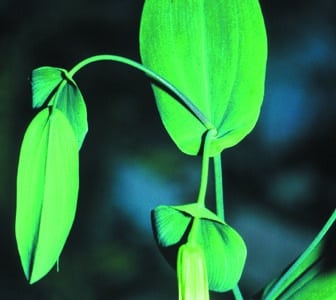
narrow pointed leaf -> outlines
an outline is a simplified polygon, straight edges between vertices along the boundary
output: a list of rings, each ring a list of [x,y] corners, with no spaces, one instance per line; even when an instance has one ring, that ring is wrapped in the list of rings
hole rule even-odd
[[[280,299],[308,300],[319,299],[325,299],[327,300],[336,299],[336,262],[335,258],[336,240],[336,209],[323,228],[311,244],[281,275],[266,286],[261,292],[254,296],[254,300],[261,299],[273,300]]]
[[[17,196],[16,219],[15,227],[17,244],[22,266],[27,279],[32,284],[47,274],[55,264],[59,257],[70,231],[74,219],[76,207],[78,190],[78,149],[72,128],[64,115],[56,109],[52,110],[45,108],[32,121],[26,131],[21,147],[17,178]]]
[[[266,32],[260,7],[257,0],[229,0],[225,1],[211,0],[145,0],[141,21],[140,36],[140,50],[143,63],[165,78],[186,95],[215,127],[218,132],[218,137],[212,142],[211,155],[216,155],[224,149],[235,145],[249,133],[254,127],[258,117],[263,98],[267,49]],[[200,151],[203,135],[207,129],[199,120],[169,95],[157,87],[153,87],[158,107],[163,123],[173,140],[182,151],[188,154],[195,155]]]

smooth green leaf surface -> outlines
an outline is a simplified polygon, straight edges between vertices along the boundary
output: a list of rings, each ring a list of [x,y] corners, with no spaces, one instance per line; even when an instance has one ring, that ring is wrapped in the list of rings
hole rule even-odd
[[[66,116],[70,123],[76,136],[78,147],[80,149],[82,145],[86,135],[88,131],[87,112],[85,103],[82,95],[78,87],[74,81],[70,81],[68,80],[65,84],[60,86],[60,87],[55,95],[53,100],[56,108],[63,112],[64,115]]]
[[[172,245],[177,244],[182,238],[193,218],[189,215],[184,213],[169,206],[162,205],[157,207],[151,212],[152,226],[155,238],[157,242],[160,247],[168,247]]]
[[[61,111],[68,119],[72,127],[76,137],[79,149],[81,147],[88,130],[87,111],[83,97],[78,87],[67,71],[64,69],[53,67],[41,67],[34,70],[32,75],[33,107],[39,107],[48,101],[48,105],[55,107]]]
[[[209,220],[205,219],[201,220],[197,235],[197,241],[202,247],[205,254],[206,264],[208,272],[209,286],[210,290],[220,292],[228,291],[234,288],[239,282],[245,264],[247,252],[245,244],[241,237],[233,228],[226,224],[222,224]]]
[[[32,92],[33,108],[38,108],[42,106],[50,97],[63,80],[62,74],[66,71],[63,69],[53,67],[45,66],[33,70],[32,75]]]
[[[257,295],[252,299],[273,300],[283,299],[306,300],[325,299],[327,300],[336,299],[336,262],[335,258],[336,236],[336,209],[317,236],[305,251],[277,278],[269,284]]]
[[[197,203],[193,203],[189,204],[176,206],[172,206],[177,210],[185,213],[188,215],[198,218],[206,219],[215,221],[219,223],[225,224],[222,220],[217,217],[218,216],[205,207]]]
[[[228,0],[224,1],[212,0],[145,0],[141,21],[140,36],[140,50],[143,63],[168,80],[188,97],[210,121],[218,131],[218,137],[212,142],[211,153],[212,157],[224,149],[235,145],[253,129],[258,118],[263,97],[267,50],[267,43],[264,23],[258,0]],[[158,87],[154,87],[155,96],[160,114],[164,125],[173,140],[182,151],[188,154],[195,155],[199,153],[202,142],[202,137],[206,130],[205,126],[181,104],[176,101],[169,95]]]
[[[21,147],[17,178],[17,198],[15,230],[18,249],[26,278],[30,283],[34,283],[45,275],[55,264],[59,257],[70,231],[75,215],[78,190],[78,148],[73,131],[66,117],[57,109],[45,108],[35,117],[27,128]]]
[[[177,251],[180,245],[186,243],[190,230],[197,230],[193,233],[196,238],[197,243],[203,250],[205,258],[210,290],[221,292],[227,291],[233,288],[238,282],[241,276],[245,262],[247,253],[245,243],[238,233],[231,227],[221,221],[217,221],[213,220],[211,212],[200,212],[201,210],[192,205],[185,205],[177,208],[168,206],[159,206],[152,211],[152,220],[154,236],[162,253],[173,267],[175,267]],[[207,218],[199,218],[189,214],[191,212],[196,212],[196,215],[205,215]],[[197,218],[200,224],[194,229],[191,225]]]

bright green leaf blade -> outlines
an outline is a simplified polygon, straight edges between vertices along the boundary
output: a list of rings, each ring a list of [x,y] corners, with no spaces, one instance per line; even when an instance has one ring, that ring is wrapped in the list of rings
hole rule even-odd
[[[291,296],[290,295],[290,299],[295,300],[312,300],[319,299],[328,300],[332,300],[336,299],[336,271],[335,271],[331,273],[321,273],[317,275],[310,280],[306,283]]]
[[[60,87],[52,100],[56,108],[63,112],[64,115],[66,116],[72,127],[76,137],[78,145],[78,149],[80,149],[82,145],[86,135],[88,131],[87,112],[86,106],[82,95],[78,87],[75,82],[67,77],[66,81]]]
[[[245,244],[240,235],[231,227],[220,220],[209,210],[200,208],[197,203],[178,206],[160,206],[154,209],[152,213],[152,220],[154,235],[161,252],[171,266],[175,268],[178,250],[181,245],[187,242],[193,228],[191,221],[195,219],[195,215],[200,224],[196,227],[197,232],[195,233],[197,243],[203,250],[206,262],[209,282],[209,289],[214,291],[223,292],[232,289],[238,282],[240,278],[245,264],[247,252]]]
[[[286,299],[306,300],[321,299],[336,299],[336,263],[334,255],[336,235],[336,209],[311,244],[298,258],[294,263],[290,266],[277,278],[269,284],[257,295],[252,299],[263,299],[267,300]]]
[[[248,0],[244,1],[232,0],[223,1],[213,0],[146,0],[142,13],[140,33],[140,50],[143,63],[165,78],[185,94],[211,122],[219,132],[219,138],[213,142],[211,155],[218,154],[224,149],[235,145],[252,130],[258,117],[263,97],[267,48],[266,34],[262,14],[257,0]],[[163,123],[173,140],[182,151],[193,156],[199,152],[202,142],[202,137],[206,129],[200,122],[180,104],[174,100],[165,92],[154,86],[155,96]]]
[[[193,203],[189,204],[176,206],[173,206],[173,208],[184,213],[189,215],[193,217],[211,220],[215,221],[222,224],[225,224],[222,220],[217,217],[218,216],[205,207],[197,203]]]
[[[233,228],[226,224],[221,224],[211,220],[203,219],[200,223],[197,239],[198,244],[203,248],[207,266],[209,285],[209,289],[213,291],[222,292],[228,291],[234,288],[238,283],[242,274],[246,260],[247,252],[245,244],[241,237]]]
[[[32,92],[33,108],[38,108],[42,106],[55,91],[62,81],[63,77],[62,75],[65,70],[58,68],[45,66],[33,70],[32,75]]]
[[[88,130],[87,111],[83,97],[77,85],[65,69],[47,66],[34,69],[32,75],[33,107],[41,107],[48,99],[48,105],[58,108],[68,119],[72,127],[78,142],[78,146],[80,150]]]
[[[17,180],[17,200],[15,229],[18,248],[24,272],[30,283],[34,283],[44,276],[55,264],[59,257],[69,233],[74,219],[76,207],[78,190],[78,147],[71,127],[68,121],[61,112],[55,109],[50,112],[48,108],[43,110],[33,119],[26,131],[20,153]]]
[[[168,247],[178,243],[183,236],[187,228],[191,221],[191,216],[189,216],[180,211],[176,210],[171,207],[162,205],[155,208],[151,213],[152,225],[154,236],[157,242],[160,247]]]

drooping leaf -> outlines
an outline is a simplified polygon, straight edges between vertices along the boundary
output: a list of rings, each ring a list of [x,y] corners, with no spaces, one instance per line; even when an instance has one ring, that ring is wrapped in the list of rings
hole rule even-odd
[[[212,142],[211,153],[212,157],[224,149],[235,145],[247,135],[254,127],[258,117],[263,98],[267,49],[266,33],[263,18],[259,4],[257,0],[228,0],[224,1],[212,0],[146,0],[144,6],[141,19],[140,38],[140,50],[143,63],[165,78],[185,94],[210,121],[218,131],[218,137]],[[176,101],[167,93],[154,85],[154,92],[158,107],[164,126],[181,151],[195,156],[200,151],[203,135],[207,129],[202,123],[181,104]]]
[[[27,128],[21,147],[17,178],[17,199],[15,228],[17,244],[22,266],[27,279],[32,284],[47,274],[55,264],[59,257],[70,231],[74,219],[76,207],[78,190],[78,146],[72,128],[67,119],[60,110],[45,108],[35,117]]]
[[[157,242],[160,247],[167,247],[171,246],[180,242],[187,229],[189,224],[191,223],[192,217],[184,213],[169,206],[162,205],[157,207],[152,211],[151,215],[152,223],[152,227],[154,232],[154,236]]]
[[[203,250],[205,258],[210,290],[221,292],[227,291],[233,288],[238,282],[241,276],[245,262],[247,253],[245,243],[238,233],[231,227],[225,223],[216,220],[213,213],[205,208],[202,209],[194,204],[179,207],[163,206],[159,206],[152,211],[152,221],[155,238],[162,253],[172,267],[176,267],[177,252],[180,246],[186,243],[192,227],[193,222],[198,218],[199,224],[195,230],[197,230],[195,234],[197,243]],[[198,216],[198,215],[206,216],[204,218]],[[196,216],[191,214],[196,212]]]
[[[195,218],[199,218],[211,220],[215,221],[219,223],[225,224],[222,220],[218,218],[218,216],[211,211],[205,207],[197,203],[190,203],[192,204],[187,204],[183,205],[173,206],[176,210],[186,213],[186,214],[194,217]]]
[[[62,75],[65,71],[64,69],[53,67],[45,66],[33,70],[32,75],[32,92],[33,108],[38,108],[42,106],[49,98],[55,91],[58,86],[59,86],[63,79]]]
[[[55,107],[61,111],[68,119],[74,131],[77,141],[80,150],[86,135],[88,131],[87,112],[85,103],[82,95],[78,87],[74,81],[68,80],[65,85],[61,85],[55,96],[53,100],[56,104]]]
[[[33,70],[32,80],[33,98],[33,107],[39,107],[45,103],[48,99],[48,105],[56,108],[63,112],[63,113],[68,119],[73,129],[78,143],[78,147],[81,148],[83,142],[88,130],[87,113],[86,106],[82,95],[75,81],[70,77],[68,72],[64,69],[53,67],[41,67]]]
[[[282,299],[305,300],[325,299],[328,300],[336,299],[336,261],[335,257],[336,243],[336,209],[320,232],[311,244],[281,275],[266,286],[261,292],[254,296],[255,300],[261,299],[274,300]]]
[[[233,228],[226,224],[222,224],[209,220],[205,219],[200,222],[199,231],[197,235],[197,241],[204,249],[209,281],[209,288],[214,291],[223,292],[233,289],[238,283],[242,274],[246,259],[247,252],[245,244],[241,237]]]

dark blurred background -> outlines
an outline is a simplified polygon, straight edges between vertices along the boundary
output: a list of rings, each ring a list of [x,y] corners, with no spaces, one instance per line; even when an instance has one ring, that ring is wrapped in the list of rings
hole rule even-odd
[[[81,164],[81,183],[76,220],[60,260],[60,273],[53,270],[43,280],[31,286],[25,281],[16,247],[14,234],[16,170],[20,145],[26,126],[36,113],[31,107],[31,69],[45,65],[69,68],[88,56],[105,53],[118,54],[139,60],[138,45],[138,31],[143,0],[109,0],[33,1],[0,0],[0,299],[117,299],[128,300],[159,299],[168,300],[177,299],[176,276],[157,251],[152,237],[149,216],[150,210],[158,204],[176,204],[194,201],[197,196],[200,172],[200,158],[186,156],[179,152],[163,128],[157,112],[148,79],[142,74],[127,67],[112,63],[96,63],[79,72],[75,78],[87,102],[90,130],[80,154]],[[247,243],[248,257],[240,285],[245,296],[251,296],[279,273],[306,247],[335,206],[336,94],[336,4],[334,0],[266,1],[261,1],[269,38],[269,56],[265,98],[259,122],[253,132],[237,146],[223,153],[224,186],[227,221],[241,233]],[[212,299],[232,299],[229,294],[211,294]],[[213,191],[209,185],[209,197],[211,201]]]

